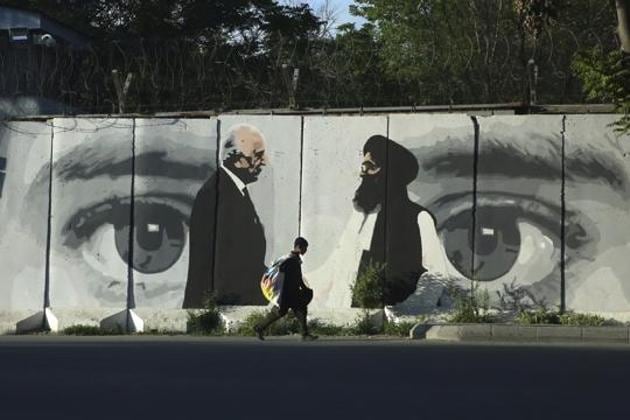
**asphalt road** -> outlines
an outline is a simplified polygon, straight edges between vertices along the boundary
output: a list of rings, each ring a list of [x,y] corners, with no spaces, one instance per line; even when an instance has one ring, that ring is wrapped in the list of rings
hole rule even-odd
[[[83,338],[37,337],[0,337],[0,419],[248,419],[584,419],[630,419],[628,392],[630,381],[630,346],[601,347],[546,345],[542,346],[445,344],[404,341],[325,341],[304,344],[293,338],[260,342],[250,339],[214,339],[179,337],[110,337]]]

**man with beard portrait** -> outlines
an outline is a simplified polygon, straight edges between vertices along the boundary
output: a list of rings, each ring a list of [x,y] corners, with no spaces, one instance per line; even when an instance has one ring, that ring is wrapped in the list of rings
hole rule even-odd
[[[416,177],[419,169],[417,160],[410,151],[397,143],[381,135],[376,135],[369,138],[363,147],[363,160],[361,168],[361,183],[354,196],[353,203],[356,210],[364,214],[366,219],[371,214],[376,214],[376,218],[369,249],[363,251],[358,272],[360,277],[363,270],[370,264],[385,264],[384,273],[384,290],[383,303],[388,306],[402,302],[415,292],[419,278],[427,270],[423,264],[422,233],[419,226],[432,226],[434,232],[435,220],[427,209],[409,199],[407,187]],[[353,296],[353,307],[358,304]]]
[[[265,269],[266,240],[263,228],[246,186],[257,181],[262,170],[268,161],[264,136],[257,128],[247,124],[241,124],[230,128],[222,149],[222,163],[218,171],[206,181],[196,196],[191,216],[190,229],[190,260],[183,308],[201,308],[209,295],[213,294],[219,304],[249,305],[263,305],[267,303],[260,290],[259,281]]]

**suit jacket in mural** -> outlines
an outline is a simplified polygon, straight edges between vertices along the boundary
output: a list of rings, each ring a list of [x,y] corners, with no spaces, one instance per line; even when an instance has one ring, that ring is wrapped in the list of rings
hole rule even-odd
[[[263,227],[248,193],[243,194],[222,167],[205,183],[198,193],[193,206],[190,224],[190,255],[188,275],[183,308],[198,308],[203,306],[204,298],[210,293],[215,293],[218,304],[261,305],[267,304],[259,288],[260,279],[265,269],[264,261],[266,249],[266,241]]]

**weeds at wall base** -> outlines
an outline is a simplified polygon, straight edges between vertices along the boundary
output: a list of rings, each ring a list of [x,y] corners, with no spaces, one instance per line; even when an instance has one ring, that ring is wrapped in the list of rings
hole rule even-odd
[[[120,327],[116,329],[104,329],[98,326],[90,325],[86,325],[78,324],[66,328],[61,331],[61,334],[65,335],[84,336],[97,336],[120,335],[124,335],[125,331]]]

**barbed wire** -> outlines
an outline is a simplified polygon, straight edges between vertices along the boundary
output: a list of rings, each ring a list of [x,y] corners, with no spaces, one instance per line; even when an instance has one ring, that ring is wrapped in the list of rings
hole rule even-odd
[[[0,97],[35,96],[51,99],[69,107],[68,113],[117,113],[121,105],[111,73],[115,69],[123,77],[131,73],[133,78],[125,99],[125,111],[132,112],[219,110],[288,107],[362,107],[519,102],[532,100],[532,90],[536,92],[535,100],[542,103],[583,103],[585,99],[579,82],[571,68],[572,58],[580,51],[593,48],[614,49],[616,41],[610,32],[595,25],[578,32],[574,28],[558,26],[544,30],[533,40],[514,32],[513,26],[505,25],[463,34],[455,41],[437,37],[419,50],[410,50],[407,64],[418,72],[393,71],[388,67],[388,48],[368,36],[343,36],[308,39],[288,39],[278,35],[246,41],[228,42],[223,38],[196,40],[139,40],[98,45],[86,51],[60,46],[50,48],[34,45],[1,49],[0,54]],[[296,68],[300,74],[295,81]]]

